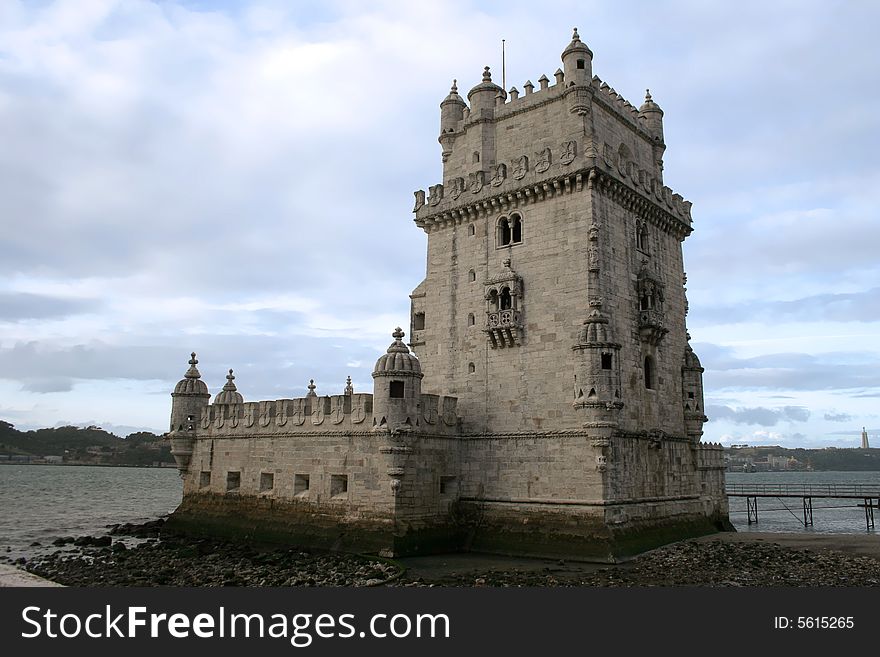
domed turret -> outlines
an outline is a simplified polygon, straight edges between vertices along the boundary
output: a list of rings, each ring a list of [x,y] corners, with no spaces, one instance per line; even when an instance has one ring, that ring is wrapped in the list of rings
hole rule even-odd
[[[463,119],[464,111],[467,105],[458,93],[457,84],[457,80],[453,80],[453,84],[449,93],[440,105],[441,111],[441,137],[446,133],[455,131],[459,122]]]
[[[574,408],[584,409],[586,422],[602,422],[609,427],[617,422],[617,414],[622,407],[619,354],[621,345],[615,342],[612,325],[608,317],[602,313],[600,304],[596,304],[579,332],[578,341],[573,347],[575,354],[575,368]]]
[[[191,457],[197,424],[203,410],[209,402],[210,395],[206,384],[201,380],[201,376],[196,366],[198,362],[194,351],[189,362],[190,366],[183,378],[176,386],[172,395],[172,407],[170,428],[171,450],[182,476],[187,471]]]
[[[421,380],[423,376],[419,361],[402,341],[405,334],[399,326],[393,333],[394,341],[387,350],[377,361],[372,374],[374,381],[373,406],[375,428],[392,429],[418,426],[418,411],[421,394]]]
[[[230,369],[226,378],[227,382],[221,391],[216,396],[214,400],[214,404],[238,404],[243,403],[243,397],[237,390],[237,388],[234,382],[235,377],[232,369]]]
[[[563,62],[564,74],[564,83],[566,87],[573,85],[587,85],[591,83],[592,77],[592,62],[593,52],[580,40],[576,26],[573,30],[572,40],[563,52],[561,57]]]
[[[492,82],[490,69],[487,65],[484,69],[481,83],[472,88],[468,93],[468,100],[470,104],[472,113],[477,113],[481,110],[491,110],[495,105],[495,98],[500,92],[503,98],[506,98],[506,92],[499,86]]]
[[[653,100],[649,90],[646,90],[646,96],[645,101],[639,109],[639,117],[644,119],[646,127],[655,139],[662,143],[664,141],[663,128],[663,119],[664,111]]]
[[[704,414],[704,398],[702,376],[704,369],[701,365],[700,360],[687,342],[682,360],[682,401],[684,413],[685,425],[688,436],[692,442],[699,442],[703,433],[702,426],[708,419]],[[686,339],[690,340],[689,333]]]

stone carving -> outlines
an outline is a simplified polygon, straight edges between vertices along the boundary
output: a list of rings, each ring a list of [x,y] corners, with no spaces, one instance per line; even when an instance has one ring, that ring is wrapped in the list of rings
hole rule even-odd
[[[244,410],[244,422],[246,427],[251,427],[254,425],[255,419],[253,408],[251,405],[247,405]]]
[[[513,177],[518,180],[522,179],[528,173],[529,165],[528,157],[526,155],[522,155],[513,162]]]
[[[230,409],[230,423],[233,428],[237,428],[239,426],[240,422],[238,415],[238,409],[236,405],[232,405]]]
[[[444,192],[444,188],[442,184],[438,184],[429,187],[429,202],[431,206],[436,206],[442,201]]]
[[[503,183],[507,176],[507,169],[506,165],[502,163],[497,165],[494,169],[494,175],[491,181],[492,186],[499,186]]]
[[[203,429],[207,429],[211,426],[211,422],[209,413],[207,409],[205,409],[202,414],[201,419],[201,425]]]
[[[271,420],[270,409],[270,402],[260,402],[260,412],[259,423],[261,427],[266,427],[270,424]]]
[[[544,173],[550,168],[551,162],[551,149],[548,147],[537,153],[536,154],[536,159],[535,170],[539,173]]]
[[[562,154],[560,157],[560,162],[564,165],[569,165],[576,158],[577,142],[572,140],[562,143]]]
[[[311,420],[313,425],[317,426],[322,424],[325,418],[324,398],[319,398],[317,399],[313,399],[312,404]]]
[[[292,408],[290,418],[293,424],[297,426],[303,425],[305,420],[304,400],[301,398],[292,400]]]
[[[443,397],[443,408],[442,417],[443,423],[447,426],[455,426],[457,422],[456,408],[457,404],[457,398]]]
[[[425,205],[425,190],[419,190],[414,192],[415,200],[415,204],[412,212],[416,212],[420,209]]]
[[[451,193],[453,200],[457,200],[465,191],[465,181],[463,177],[458,177],[451,180],[452,189]]]
[[[344,420],[345,414],[344,410],[345,400],[345,396],[340,397],[335,397],[331,398],[331,408],[330,419],[332,424],[340,424]]]
[[[482,170],[469,174],[469,188],[472,194],[476,194],[483,190],[485,183],[485,174]]]
[[[603,455],[596,455],[596,470],[600,472],[605,472],[607,469],[607,457]]]
[[[438,398],[434,396],[423,396],[422,400],[423,410],[423,417],[426,423],[433,426],[438,420]]]
[[[280,427],[285,426],[288,422],[287,406],[284,400],[276,402],[276,407],[275,424]]]

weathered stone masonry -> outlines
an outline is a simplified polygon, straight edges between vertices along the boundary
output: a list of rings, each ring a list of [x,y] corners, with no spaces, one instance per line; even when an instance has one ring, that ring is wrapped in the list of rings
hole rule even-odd
[[[702,366],[688,343],[682,243],[692,229],[691,204],[663,184],[663,112],[649,95],[638,110],[592,74],[592,53],[574,32],[552,86],[546,76],[508,93],[493,83],[488,67],[465,103],[455,85],[441,104],[442,182],[415,193],[415,223],[428,234],[427,273],[411,295],[410,353],[400,329],[374,369],[374,394],[315,395],[297,399],[244,403],[231,375],[213,405],[194,363],[173,394],[171,441],[185,481],[183,502],[170,523],[183,530],[240,533],[329,547],[395,554],[465,548],[498,552],[612,560],[680,537],[728,527],[721,446],[701,443],[703,415]]]

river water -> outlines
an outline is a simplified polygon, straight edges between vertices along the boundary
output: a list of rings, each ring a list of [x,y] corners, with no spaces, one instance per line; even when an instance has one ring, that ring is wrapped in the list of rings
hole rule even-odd
[[[175,468],[151,468],[27,465],[1,465],[0,470],[0,553],[8,557],[31,556],[58,549],[50,545],[53,539],[63,536],[101,535],[106,533],[108,524],[144,522],[171,513],[181,501],[182,483]],[[42,546],[31,546],[38,541]]]
[[[29,557],[57,549],[50,544],[53,539],[63,536],[101,535],[107,532],[107,524],[138,523],[157,518],[172,512],[180,502],[182,486],[175,468],[134,468],[71,466],[1,465],[0,470],[0,553],[10,558]],[[745,498],[730,498],[731,520],[738,530],[745,531],[866,534],[864,510],[855,505],[861,500],[813,500],[814,527],[804,529],[801,522],[802,508],[801,499],[759,498],[759,524],[747,525]],[[812,483],[873,484],[880,489],[880,472],[768,472],[764,473],[727,473],[727,483]],[[876,522],[880,528],[880,512],[875,511]]]

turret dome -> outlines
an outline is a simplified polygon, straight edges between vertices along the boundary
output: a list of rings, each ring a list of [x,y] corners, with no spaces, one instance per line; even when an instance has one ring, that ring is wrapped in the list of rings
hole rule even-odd
[[[576,26],[573,30],[572,40],[563,52],[562,56],[563,60],[568,55],[572,53],[580,52],[584,53],[592,59],[593,53],[585,43],[581,41]]]
[[[691,347],[689,342],[686,347],[683,359],[683,369],[696,370],[703,371],[700,360],[699,359]]]
[[[385,375],[397,375],[401,374],[422,377],[420,362],[417,358],[402,341],[405,334],[399,326],[393,333],[394,341],[388,348],[386,353],[377,360],[373,373],[373,377]]]
[[[209,395],[208,388],[206,384],[202,381],[200,373],[196,366],[199,362],[196,358],[196,353],[192,351],[191,358],[189,361],[190,367],[185,374],[183,379],[176,384],[173,394],[180,395]]]
[[[227,381],[222,390],[215,396],[214,404],[238,404],[243,403],[243,396],[238,392],[234,381],[235,377],[231,368],[226,377]]]

